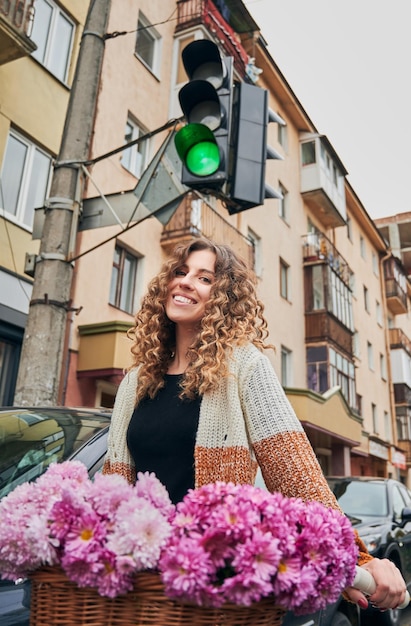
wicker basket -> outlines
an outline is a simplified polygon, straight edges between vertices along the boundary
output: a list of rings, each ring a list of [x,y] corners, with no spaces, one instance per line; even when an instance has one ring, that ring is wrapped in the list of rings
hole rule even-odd
[[[45,567],[38,570],[31,576],[32,586],[30,626],[224,626],[279,626],[286,611],[274,605],[272,599],[265,599],[248,607],[229,604],[220,609],[207,608],[177,603],[165,596],[159,575],[149,572],[137,574],[133,591],[113,599],[102,597],[95,590],[88,588],[80,588],[69,580],[59,567]]]

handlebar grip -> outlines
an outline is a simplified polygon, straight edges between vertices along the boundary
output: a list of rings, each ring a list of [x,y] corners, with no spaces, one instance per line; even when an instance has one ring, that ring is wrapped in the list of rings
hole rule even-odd
[[[352,586],[358,589],[368,596],[373,594],[375,592],[376,586],[374,579],[368,571],[363,568],[356,566],[356,572],[354,580]],[[410,596],[408,591],[406,591],[406,595],[403,603],[397,607],[400,609],[406,608],[409,604],[410,600]]]

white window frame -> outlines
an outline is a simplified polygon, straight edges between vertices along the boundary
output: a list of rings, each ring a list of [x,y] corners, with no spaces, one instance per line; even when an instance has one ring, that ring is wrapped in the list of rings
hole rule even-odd
[[[262,242],[261,237],[258,236],[253,230],[249,228],[248,231],[248,239],[252,242],[253,248],[254,267],[253,268],[255,273],[257,277],[261,278],[263,269],[262,262]]]
[[[9,132],[1,173],[0,205],[5,216],[10,220],[31,231],[33,226],[34,214],[34,209],[39,208],[43,205],[50,187],[52,167],[52,156],[33,142],[14,130],[10,130]],[[6,162],[7,148],[10,137],[17,141],[22,143],[27,149],[20,178],[20,185],[18,193],[16,210],[14,213],[7,210],[4,197],[5,181],[4,171]],[[27,209],[28,197],[33,175],[34,160],[37,151],[49,160],[49,169],[45,186],[45,191],[44,196],[38,206],[33,206],[32,217],[30,223],[24,221],[24,217]]]
[[[125,169],[126,169],[137,178],[140,178],[147,165],[150,151],[150,140],[147,139],[128,148],[123,151],[121,159],[121,163]],[[146,134],[147,132],[143,127],[130,116],[129,116],[126,123],[125,136],[124,138],[125,142],[133,141]]]
[[[371,342],[367,341],[367,352],[368,366],[371,371],[375,371],[374,356],[374,351],[373,346]]]
[[[291,301],[290,292],[290,267],[284,259],[280,258],[280,296],[287,301]]]
[[[288,387],[292,385],[292,374],[293,370],[292,365],[292,351],[285,347],[286,346],[281,345],[281,383],[283,387]]]
[[[138,279],[140,267],[140,258],[136,253],[132,252],[120,242],[116,242],[112,265],[112,272],[110,281],[109,304],[114,307],[130,315],[134,315],[136,308]],[[125,265],[127,260],[132,260],[132,292],[126,291],[127,285],[125,279],[126,274]],[[124,300],[129,301],[129,306],[123,306]],[[118,259],[114,256],[118,254]]]
[[[52,11],[50,25],[46,36],[43,59],[38,57],[38,50],[33,52],[32,56],[63,83],[67,83],[74,38],[76,25],[70,17],[52,0],[36,0],[36,10],[34,18],[32,38],[35,42],[36,30],[36,15],[39,20],[39,14],[38,3],[42,2],[50,7]],[[58,36],[58,24],[60,16],[72,27],[70,41],[66,53],[66,59],[64,72],[61,76],[56,73],[53,68],[52,62],[56,55],[55,50],[59,47],[61,52],[62,41]]]
[[[289,194],[287,189],[279,182],[279,190],[283,197],[278,200],[278,209],[280,218],[284,220],[287,224],[289,220]]]
[[[141,10],[139,12],[137,28],[137,33],[135,43],[135,54],[140,61],[158,78],[160,75],[160,63],[162,40],[160,33],[157,30],[151,23]],[[137,44],[139,33],[144,29],[146,38],[151,40],[153,47],[153,60],[151,65],[137,52]]]

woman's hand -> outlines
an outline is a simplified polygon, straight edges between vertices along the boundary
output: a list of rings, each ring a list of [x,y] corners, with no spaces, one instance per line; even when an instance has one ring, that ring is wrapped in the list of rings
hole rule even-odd
[[[400,572],[393,562],[387,559],[380,559],[374,558],[363,565],[362,568],[367,570],[374,578],[376,585],[376,591],[368,598],[360,591],[352,587],[346,588],[345,593],[350,600],[360,606],[360,608],[367,608],[369,600],[374,607],[381,610],[392,609],[396,608],[404,602],[406,590],[406,584]]]

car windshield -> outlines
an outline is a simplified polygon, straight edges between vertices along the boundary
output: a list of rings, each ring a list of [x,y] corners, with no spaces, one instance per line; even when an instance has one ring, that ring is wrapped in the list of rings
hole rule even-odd
[[[62,409],[58,410],[22,410],[0,411],[0,497],[5,496],[18,485],[24,482],[33,480],[42,474],[52,462],[60,462],[67,459],[86,442],[109,424],[109,418],[101,415],[79,411]]]
[[[385,483],[368,481],[367,482],[343,480],[337,481],[329,481],[332,489],[339,503],[345,514],[351,517],[378,516],[388,516],[387,492]]]

